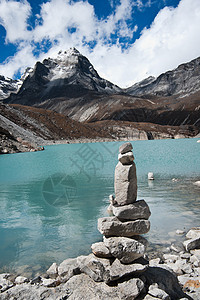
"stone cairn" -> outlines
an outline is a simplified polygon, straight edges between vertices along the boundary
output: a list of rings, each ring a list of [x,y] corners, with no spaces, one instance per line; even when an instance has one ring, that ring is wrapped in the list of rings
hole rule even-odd
[[[119,147],[118,163],[115,169],[115,181],[114,185],[115,191],[115,199],[111,194],[110,199],[110,205],[108,209],[109,213],[113,216],[98,218],[98,230],[104,235],[103,242],[96,243],[92,245],[92,252],[96,257],[103,258],[107,265],[109,264],[109,271],[104,281],[113,281],[125,276],[135,274],[139,274],[145,271],[148,266],[141,258],[144,257],[146,249],[148,243],[146,239],[140,235],[148,232],[150,228],[149,218],[151,214],[147,203],[143,200],[137,200],[137,185],[136,166],[135,166],[131,143],[125,143]],[[108,270],[107,266],[104,267]]]

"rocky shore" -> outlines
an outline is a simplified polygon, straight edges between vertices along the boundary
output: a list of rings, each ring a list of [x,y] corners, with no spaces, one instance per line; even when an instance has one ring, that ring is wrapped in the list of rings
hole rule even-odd
[[[0,274],[0,300],[17,299],[56,299],[93,299],[122,299],[126,300],[137,299],[151,300],[156,299],[183,299],[200,299],[200,227],[191,229],[186,233],[177,229],[177,234],[185,236],[185,242],[173,245],[158,257],[149,259],[147,251],[148,242],[143,235],[150,230],[150,223],[149,218],[151,214],[149,206],[144,200],[137,200],[137,179],[131,143],[124,143],[119,149],[118,163],[115,169],[115,197],[111,195],[108,210],[109,215],[98,219],[98,229],[103,235],[102,241],[91,245],[91,251],[89,255],[66,259],[61,264],[53,263],[45,273],[32,279],[24,277],[23,274]]]

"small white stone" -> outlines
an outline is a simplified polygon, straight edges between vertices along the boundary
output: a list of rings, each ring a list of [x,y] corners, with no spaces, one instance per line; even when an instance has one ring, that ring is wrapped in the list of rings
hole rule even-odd
[[[55,277],[53,278],[57,277],[58,273],[58,267],[56,263],[53,263],[49,268],[47,271],[47,274],[51,277]]]
[[[186,233],[182,230],[177,229],[176,232],[177,235],[182,235]]]
[[[193,227],[195,228],[191,228],[186,235],[187,238],[190,239],[195,239],[200,238],[200,227]]]
[[[54,286],[56,282],[55,279],[48,279],[42,278],[42,285],[48,287],[53,287]]]
[[[200,181],[197,181],[193,183],[195,185],[200,187]]]
[[[15,283],[17,284],[21,284],[27,282],[28,280],[26,277],[22,276],[18,276],[17,278],[16,276]]]
[[[149,172],[148,175],[148,180],[154,180],[154,176],[153,172]]]

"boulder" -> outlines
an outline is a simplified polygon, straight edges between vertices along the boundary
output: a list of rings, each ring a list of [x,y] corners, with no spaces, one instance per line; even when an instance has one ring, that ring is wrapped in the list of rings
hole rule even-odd
[[[96,282],[100,282],[103,281],[108,282],[110,281],[109,270],[110,264],[110,260],[108,259],[102,258],[98,258],[93,254],[91,254],[87,256],[79,256],[77,259],[80,271],[86,274]]]
[[[122,144],[119,148],[119,152],[122,154],[126,153],[132,150],[133,148],[131,143],[129,142]]]
[[[115,260],[111,266],[110,269],[110,281],[114,281],[119,279],[128,275],[133,275],[131,274],[137,275],[145,271],[148,267],[148,265],[138,264],[140,263],[126,264],[122,264],[119,259],[115,259]]]
[[[53,263],[49,268],[46,273],[51,277],[49,278],[56,278],[58,275],[58,267],[56,263]]]
[[[112,209],[113,213],[118,219],[125,220],[132,220],[143,219],[147,219],[150,217],[151,213],[149,207],[145,201],[143,200],[138,200],[132,204],[121,206],[119,206],[113,205]]]
[[[17,276],[15,280],[15,284],[21,284],[29,281],[26,277],[22,276]]]
[[[57,284],[57,280],[55,279],[50,279],[52,278],[46,279],[47,278],[42,278],[42,280],[41,284],[46,287],[55,287]]]
[[[196,239],[190,239],[183,242],[183,244],[186,250],[189,251],[195,249],[199,249],[200,247],[200,237]]]
[[[0,274],[0,290],[1,292],[5,291],[13,286],[13,284],[9,279],[10,274],[6,273],[2,273],[4,274]]]
[[[137,185],[136,168],[134,162],[130,165],[123,165],[119,162],[116,167],[115,170],[115,180],[114,184],[115,192],[115,202],[119,205],[123,205],[130,204],[136,201],[137,195]]]
[[[134,157],[132,151],[122,154],[120,153],[118,156],[118,160],[124,165],[128,165],[133,163],[134,159]]]
[[[140,294],[144,288],[144,284],[142,280],[138,278],[133,278],[129,280],[122,283],[118,284],[118,286],[120,297],[119,299],[126,300],[132,300],[137,298]]]
[[[150,228],[150,222],[147,220],[142,220],[144,219],[139,220],[122,222],[116,217],[105,217],[103,218],[99,218],[98,221],[98,229],[100,233],[108,237],[109,236],[110,236],[131,237],[137,235],[144,234],[148,232]]]
[[[95,243],[91,245],[91,248],[94,255],[101,258],[111,258],[112,256],[108,249],[103,242],[98,242],[100,243]]]
[[[146,247],[144,243],[141,243],[141,239],[140,241],[134,239],[123,237],[112,237],[108,238],[104,238],[104,242],[106,246],[109,250],[112,255],[120,260],[121,263],[128,264],[141,257],[145,254]]]
[[[71,258],[64,260],[58,267],[58,275],[66,278],[66,280],[67,280],[73,276],[80,273],[80,270],[78,265],[77,258],[69,259]]]
[[[62,288],[69,292],[69,297],[65,299],[72,300],[89,300],[87,299],[93,300],[100,299],[125,300],[136,299],[142,291],[144,287],[143,281],[138,278],[134,278],[119,284],[116,286],[110,286],[102,282],[94,282],[91,278],[84,274],[80,274],[71,278]]]
[[[195,239],[200,238],[200,227],[193,227],[195,228],[191,228],[186,235],[187,238],[190,239]]]

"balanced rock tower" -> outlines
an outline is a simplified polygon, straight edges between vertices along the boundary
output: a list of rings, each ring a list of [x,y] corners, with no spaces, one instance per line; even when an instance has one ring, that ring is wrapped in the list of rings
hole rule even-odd
[[[103,242],[93,244],[91,248],[93,253],[96,257],[109,260],[109,268],[106,267],[108,274],[107,281],[110,282],[125,276],[134,274],[134,276],[143,272],[148,268],[148,264],[144,263],[143,257],[148,243],[146,239],[140,235],[148,232],[150,228],[150,223],[148,219],[151,215],[150,210],[147,204],[144,200],[137,200],[137,185],[136,166],[135,166],[131,143],[126,143],[119,147],[118,163],[115,169],[115,199],[111,194],[110,201],[109,211],[112,212],[112,216],[100,218],[98,220],[98,229],[103,235]]]

